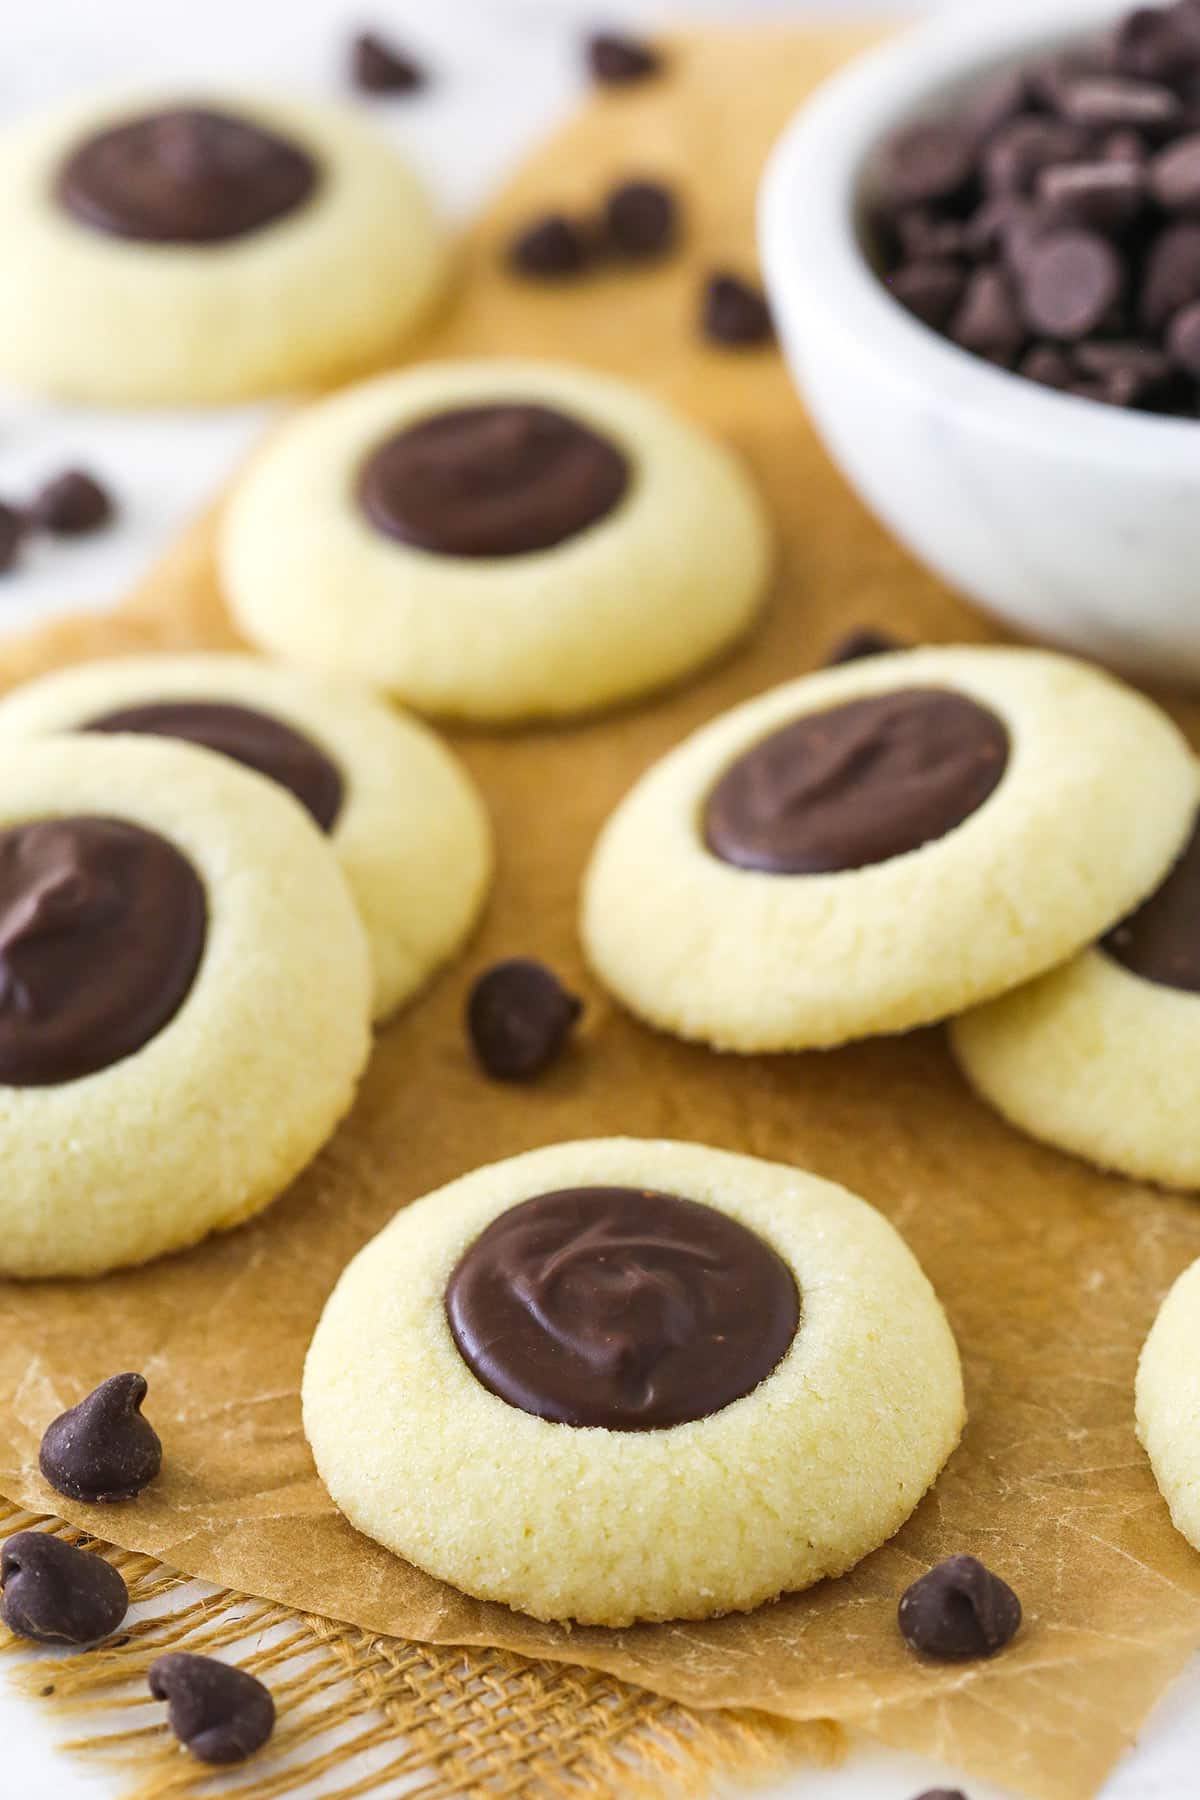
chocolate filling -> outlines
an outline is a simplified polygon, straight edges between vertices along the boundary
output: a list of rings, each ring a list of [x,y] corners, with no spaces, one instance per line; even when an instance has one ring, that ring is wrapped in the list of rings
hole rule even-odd
[[[141,1048],[173,1019],[193,984],[207,937],[207,908],[204,887],[189,861],[166,839],[126,821],[94,817],[44,819],[0,832],[0,1084],[19,1087],[52,1085],[77,1079],[118,1062]]]
[[[83,140],[68,156],[58,175],[57,194],[62,207],[81,223],[114,236],[157,243],[207,244],[233,240],[272,224],[308,202],[317,185],[320,171],[312,158],[303,148],[244,118],[200,107],[182,107],[129,119]]]
[[[241,705],[200,700],[145,702],[108,713],[81,727],[88,732],[144,734],[179,739],[220,753],[276,782],[296,796],[322,830],[329,833],[339,816],[344,797],[344,781],[338,766],[310,739],[275,717]]]
[[[500,1215],[467,1250],[452,1275],[444,1298],[450,1329],[464,1361],[483,1385],[515,1408],[558,1423],[626,1431],[662,1428],[709,1416],[755,1389],[777,1367],[797,1332],[801,1304],[792,1273],[777,1253],[751,1231],[715,1208],[669,1194],[616,1187],[588,1187],[541,1194]]]
[[[718,859],[741,868],[776,874],[816,874],[859,869],[903,855],[946,835],[976,811],[998,786],[1007,766],[1009,743],[1006,727],[994,714],[962,694],[947,690],[912,689],[889,692],[804,716],[772,733],[732,764],[712,790],[704,811],[704,841]]]
[[[504,403],[440,412],[393,436],[374,451],[362,470],[357,491],[364,513],[377,530],[404,543],[444,555],[479,558],[521,555],[553,548],[603,520],[621,502],[631,480],[628,459],[615,444],[574,419],[541,405]]]
[[[1120,964],[1147,981],[1191,993],[1200,993],[1200,820],[1186,847],[1166,880],[1137,911],[1119,924],[1102,940],[1102,948]]]

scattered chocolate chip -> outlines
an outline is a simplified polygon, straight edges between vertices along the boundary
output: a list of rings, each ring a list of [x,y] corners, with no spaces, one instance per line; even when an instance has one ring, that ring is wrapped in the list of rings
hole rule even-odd
[[[1140,315],[1144,327],[1153,334],[1164,331],[1175,313],[1200,298],[1200,224],[1180,224],[1168,228],[1159,236],[1149,253],[1144,271],[1140,301]]]
[[[888,142],[882,176],[886,192],[893,204],[905,205],[949,198],[961,192],[971,180],[975,157],[971,134],[961,126],[943,121],[917,123],[898,134]]]
[[[424,67],[408,54],[375,33],[365,31],[353,40],[350,56],[350,68],[352,84],[362,92],[374,94],[399,94],[416,92],[428,84],[428,74]]]
[[[704,290],[701,315],[701,331],[711,341],[728,346],[754,346],[770,341],[774,334],[770,311],[764,293],[728,271],[717,271],[707,279]]]
[[[583,1010],[581,1001],[565,989],[551,970],[531,959],[517,958],[498,963],[478,977],[468,997],[467,1028],[476,1055],[485,1072],[494,1079],[521,1083],[537,1076],[558,1057]]]
[[[971,1555],[954,1555],[940,1563],[906,1589],[898,1608],[899,1629],[911,1648],[934,1659],[945,1661],[967,1660],[992,1655],[1012,1641],[1021,1625],[1022,1611],[1017,1596],[1007,1584]]]
[[[1173,362],[1189,374],[1200,378],[1200,300],[1181,309],[1171,320],[1167,334],[1167,348]]]
[[[1007,272],[999,266],[983,266],[974,271],[969,280],[962,304],[950,324],[950,335],[959,346],[992,359],[1005,360],[1015,357],[1023,345],[1026,335],[1012,281]]]
[[[30,1529],[11,1536],[0,1551],[0,1586],[3,1590],[0,1617],[13,1633],[38,1642],[90,1645],[110,1636],[120,1625],[128,1609],[129,1595],[121,1573],[97,1554],[83,1550],[60,1537]]]
[[[1075,371],[1066,353],[1056,345],[1038,344],[1029,350],[1018,366],[1018,373],[1042,385],[1061,390],[1069,389],[1075,377]]]
[[[581,226],[562,213],[550,213],[523,228],[509,245],[508,260],[515,270],[528,277],[554,280],[575,276],[585,268],[589,257],[588,236]]]
[[[35,497],[30,510],[30,519],[34,527],[56,535],[72,536],[86,534],[101,528],[112,519],[114,508],[110,494],[85,470],[70,469],[45,484]]]
[[[28,528],[27,516],[18,508],[0,501],[0,573],[7,572],[15,566]]]
[[[622,85],[637,82],[657,75],[663,67],[663,59],[659,51],[647,42],[612,32],[593,33],[586,43],[586,61],[593,80],[605,85]]]
[[[873,656],[892,653],[905,648],[903,643],[888,633],[872,628],[856,628],[845,635],[834,644],[824,659],[824,667],[834,667]]]
[[[629,181],[615,188],[608,196],[604,211],[605,234],[608,244],[620,255],[633,259],[652,259],[662,256],[672,248],[678,234],[679,220],[678,202],[672,190],[661,184],[648,181]]]
[[[951,1790],[941,1788],[929,1790],[915,1797],[915,1800],[967,1800],[967,1796],[960,1790]]]
[[[1039,172],[1036,183],[1036,196],[1047,224],[1057,226],[1079,226],[1109,235],[1118,234],[1138,215],[1147,198],[1147,181],[1142,165],[1116,161],[1051,166]]]
[[[134,1498],[160,1471],[162,1456],[161,1441],[140,1410],[148,1385],[140,1374],[124,1373],[109,1378],[77,1405],[56,1418],[47,1429],[41,1443],[39,1466],[44,1477],[59,1493],[84,1502],[112,1502]]]
[[[1166,211],[1200,215],[1200,133],[1193,133],[1180,139],[1157,155],[1150,166],[1149,181],[1155,199]]]
[[[888,284],[896,298],[911,312],[926,324],[940,330],[946,327],[961,304],[966,286],[966,275],[959,264],[943,261],[924,261],[911,263],[895,271],[888,279]]]
[[[157,1658],[148,1671],[148,1685],[153,1698],[167,1701],[167,1721],[171,1730],[193,1756],[206,1764],[225,1765],[243,1762],[267,1742],[275,1724],[275,1706],[268,1688],[248,1672],[210,1657],[184,1653],[170,1653]]]
[[[1026,323],[1035,334],[1065,341],[1076,341],[1103,325],[1120,295],[1123,282],[1122,264],[1112,246],[1098,234],[1081,230],[1063,230],[1043,237],[1031,249],[1022,274],[1021,302]]]

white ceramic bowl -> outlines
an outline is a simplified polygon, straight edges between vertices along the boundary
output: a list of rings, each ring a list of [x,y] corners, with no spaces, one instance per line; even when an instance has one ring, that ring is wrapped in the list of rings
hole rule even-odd
[[[887,292],[863,254],[855,224],[865,175],[881,141],[902,123],[944,106],[955,90],[987,71],[1105,27],[1122,9],[1111,0],[994,0],[918,29],[862,58],[822,88],[792,123],[772,155],[759,207],[762,257],[776,319],[793,375],[833,457],[868,504],[903,543],[944,580],[1025,634],[1041,637],[1141,676],[1200,685],[1200,422],[1125,412],[1050,391],[965,353],[915,320]]]

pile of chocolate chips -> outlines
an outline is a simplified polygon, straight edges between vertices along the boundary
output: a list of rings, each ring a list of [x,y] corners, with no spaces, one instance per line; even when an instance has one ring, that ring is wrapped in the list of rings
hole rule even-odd
[[[1050,387],[1109,404],[1186,417],[1200,417],[1200,0],[1177,0],[1170,6],[1139,9],[1120,20],[1103,38],[994,76],[948,116],[916,123],[889,140],[881,160],[873,233],[883,275],[896,297],[924,322],[967,350]]]

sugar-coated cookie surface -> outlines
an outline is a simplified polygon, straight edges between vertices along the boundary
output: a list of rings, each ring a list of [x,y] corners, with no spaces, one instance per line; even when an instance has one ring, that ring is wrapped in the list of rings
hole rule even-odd
[[[77,102],[8,127],[0,136],[0,232],[7,247],[5,277],[0,286],[0,376],[26,388],[104,404],[222,403],[322,383],[369,367],[391,353],[428,310],[444,277],[443,232],[416,177],[383,136],[348,109],[259,95],[224,94],[207,101],[144,93]],[[246,149],[238,136],[225,144],[212,115],[266,133],[282,147],[259,177],[257,194],[239,184]],[[110,214],[95,202],[114,181],[130,183],[131,230],[112,230]],[[143,133],[124,160],[116,134],[129,124]],[[104,142],[76,180],[80,151],[102,137]],[[171,211],[180,215],[179,237],[169,238]],[[228,234],[211,228],[220,212],[227,215]],[[288,188],[289,154],[301,177]]]
[[[653,397],[616,379],[554,363],[481,360],[423,367],[361,384],[312,407],[283,428],[248,471],[229,503],[221,537],[220,572],[226,596],[243,632],[259,646],[299,664],[353,676],[433,713],[497,722],[586,712],[661,686],[706,662],[747,627],[763,595],[769,564],[769,534],[761,501],[732,452]]]
[[[691,1144],[615,1139],[550,1146],[474,1172],[405,1209],[347,1268],[329,1301],[308,1353],[303,1388],[305,1428],[326,1488],[352,1524],[387,1547],[467,1592],[546,1618],[623,1625],[637,1619],[700,1618],[743,1609],[846,1570],[899,1529],[938,1474],[960,1434],[965,1410],[957,1352],[941,1306],[915,1260],[889,1222],[858,1198],[805,1172]],[[532,1197],[581,1188],[650,1190],[717,1210],[722,1228],[752,1234],[758,1254],[792,1272],[800,1323],[770,1374],[720,1410],[656,1429],[577,1425],[524,1410],[481,1382],[460,1350],[447,1314],[447,1287],[466,1254],[478,1255],[484,1232]],[[685,1277],[676,1270],[665,1311],[651,1274],[662,1240],[641,1243],[627,1227],[589,1264],[586,1236],[571,1241],[579,1287],[554,1252],[526,1262],[514,1338],[547,1317],[567,1356],[582,1343],[606,1383],[630,1381],[638,1402],[667,1411],[672,1397],[655,1386],[672,1357],[638,1363],[646,1320],[676,1345],[675,1369],[691,1360]],[[608,1293],[630,1338],[625,1359],[604,1359],[604,1327],[589,1344],[587,1311]],[[482,1341],[504,1357],[513,1338],[488,1338]],[[697,1343],[698,1359],[714,1349],[710,1336]],[[752,1306],[730,1316],[757,1319]]]
[[[459,948],[478,917],[489,885],[492,864],[491,829],[481,798],[455,758],[428,729],[360,688],[276,666],[249,656],[215,653],[129,657],[73,666],[35,680],[0,698],[0,737],[74,731],[104,720],[106,730],[160,731],[257,757],[262,773],[276,773],[318,817],[347,878],[367,932],[374,973],[374,1016],[382,1019],[397,1009]],[[300,743],[269,741],[272,720],[299,734]]]
[[[658,1027],[729,1050],[755,1052],[819,1047],[930,1023],[1015,986],[1072,955],[1137,904],[1165,873],[1186,835],[1197,799],[1197,772],[1186,743],[1164,714],[1121,683],[1073,659],[1043,651],[944,647],[866,659],[803,678],[743,704],[693,735],[646,774],[612,815],[598,841],[583,887],[582,934],[593,969],[631,1010]],[[788,736],[804,720],[806,764],[789,763]]]
[[[1169,1507],[1175,1526],[1200,1551],[1200,1265],[1198,1261],[1181,1275],[1165,1299],[1141,1354],[1136,1385],[1137,1431],[1149,1458],[1160,1490]]]
[[[317,828],[273,784],[210,753],[169,742],[62,738],[6,744],[0,766],[0,1137],[6,1174],[0,1197],[0,1273],[18,1276],[87,1275],[142,1262],[237,1224],[269,1204],[310,1159],[348,1108],[369,1049],[370,975],[364,934],[342,872]],[[197,940],[198,960],[173,973],[169,1006],[156,1006],[157,966],[174,963],[187,937]],[[147,840],[172,878],[150,884],[123,842]],[[118,847],[70,842],[79,820]],[[193,879],[199,892],[199,919],[178,916]],[[58,1080],[61,1069],[81,1066],[93,1072]]]
[[[1104,940],[1059,969],[955,1020],[950,1039],[959,1064],[975,1088],[1009,1121],[1033,1137],[1110,1170],[1175,1189],[1200,1189],[1200,909],[1195,902],[1200,873],[1200,833],[1195,833],[1166,879],[1148,901]]]

